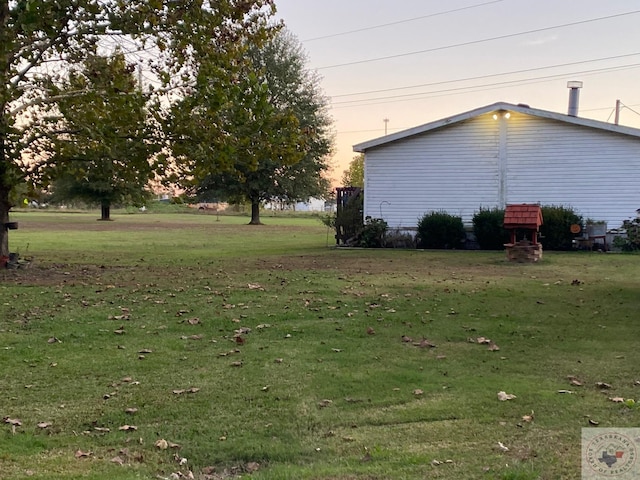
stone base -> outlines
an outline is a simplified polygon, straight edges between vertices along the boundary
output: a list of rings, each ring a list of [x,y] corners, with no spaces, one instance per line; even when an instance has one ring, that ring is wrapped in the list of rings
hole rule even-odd
[[[532,244],[529,242],[522,241],[515,244],[505,244],[506,249],[507,259],[511,261],[523,263],[534,263],[539,261],[542,257],[542,244]]]

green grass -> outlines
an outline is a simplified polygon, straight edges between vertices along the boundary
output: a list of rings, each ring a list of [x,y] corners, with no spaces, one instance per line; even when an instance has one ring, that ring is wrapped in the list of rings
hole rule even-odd
[[[0,478],[123,479],[166,477],[192,468],[195,478],[225,478],[257,468],[251,479],[580,479],[580,431],[592,418],[601,426],[629,427],[639,425],[640,411],[608,401],[608,397],[640,398],[637,318],[640,256],[545,252],[544,261],[535,265],[508,264],[503,253],[333,249],[326,229],[317,219],[293,217],[264,218],[265,226],[246,226],[247,218],[209,215],[116,215],[114,222],[96,222],[93,214],[14,213],[21,227],[10,234],[13,250],[34,258],[30,269],[0,272],[0,416],[21,420],[22,426],[0,425]],[[159,438],[181,445],[179,451],[154,447]],[[233,341],[236,329],[251,328],[242,346]],[[468,341],[482,336],[492,339],[501,350]],[[503,390],[518,398],[499,403],[496,394]],[[425,336],[436,348],[414,346]],[[594,383],[607,381],[613,389],[601,391]],[[584,386],[571,386],[569,375],[581,380]],[[136,431],[119,431],[122,425],[135,425]],[[521,420],[534,410],[534,422]],[[87,458],[75,458],[77,452],[91,452]],[[188,459],[181,467],[174,456]],[[510,448],[501,452],[498,441]],[[172,393],[193,388],[198,392]]]

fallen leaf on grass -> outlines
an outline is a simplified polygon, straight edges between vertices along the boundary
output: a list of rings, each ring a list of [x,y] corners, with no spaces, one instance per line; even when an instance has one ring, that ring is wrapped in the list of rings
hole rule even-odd
[[[13,419],[9,417],[4,417],[4,423],[14,426],[21,426],[22,424],[22,423],[20,419]]]
[[[323,399],[322,401],[318,402],[318,407],[321,408],[325,408],[333,404],[333,401],[328,399]]]
[[[125,330],[122,327],[112,332],[117,335],[121,335],[125,334]]]
[[[143,355],[145,354],[149,354],[154,352],[150,349],[143,349],[138,352],[138,353]]]
[[[179,395],[187,393],[188,394],[196,393],[200,391],[200,388],[194,387],[192,387],[188,389],[177,389],[172,391],[173,394]]]
[[[51,344],[58,343],[63,343],[57,337],[53,336],[54,337],[50,337],[47,341],[47,343]]]
[[[534,412],[532,409],[531,414],[522,416],[522,420],[525,422],[529,423],[533,421],[534,419]]]
[[[491,344],[491,340],[487,338],[483,337],[477,337],[476,339],[476,343],[481,344]]]
[[[81,450],[77,450],[75,453],[75,458],[87,458],[91,456],[92,454],[92,452],[85,452]]]
[[[105,427],[94,427],[94,431],[102,433],[109,433],[110,431],[110,429]]]
[[[489,344],[488,350],[491,351],[499,351],[500,349],[500,347],[496,344],[492,342],[492,343]]]
[[[118,465],[124,465],[125,461],[121,457],[117,456],[110,460],[111,463],[114,463]]]
[[[438,346],[424,337],[420,342],[413,344],[416,346],[420,348],[435,348]]]
[[[155,447],[161,450],[165,450],[168,449],[168,442],[164,439],[158,439],[154,444]]]
[[[261,285],[257,284],[249,283],[248,285],[248,289],[253,290],[257,290],[264,291],[264,289]]]
[[[371,327],[367,327],[367,330],[366,331],[368,335],[375,335],[375,330]]]
[[[609,389],[613,387],[609,384],[604,382],[596,382],[596,386],[601,389]]]
[[[405,335],[401,337],[403,343],[412,343],[413,341],[413,339],[412,338]]]
[[[510,449],[501,442],[498,442],[498,447],[501,451],[506,452],[510,451],[508,450]]]
[[[599,425],[599,422],[595,420],[591,419],[589,419],[588,422],[590,425],[597,426]]]
[[[497,396],[499,401],[506,401],[511,400],[517,398],[516,395],[512,394],[508,394],[504,391],[501,391],[497,393]]]
[[[260,464],[256,462],[249,462],[245,465],[245,469],[247,473],[252,473],[256,471],[260,468]]]
[[[277,358],[273,361],[278,364],[283,363],[283,358]]]
[[[620,397],[610,397],[609,400],[615,403],[623,403],[625,401],[624,398]]]
[[[139,428],[137,426],[131,425],[124,425],[120,427],[119,426],[118,430],[123,431],[135,431]]]
[[[243,366],[243,362],[241,361],[234,361],[236,362],[232,362],[231,365],[233,367],[241,367]]]
[[[338,353],[342,352],[342,349],[336,348],[332,348],[332,351],[336,353]]]
[[[130,407],[132,408],[127,408],[125,409],[125,413],[132,415],[138,412],[138,409],[134,407]]]
[[[424,394],[424,391],[420,389],[416,389],[412,392],[414,396],[420,396]]]
[[[53,424],[50,422],[41,422],[37,424],[37,426],[38,428],[45,429],[51,426]]]
[[[191,318],[186,321],[189,325],[197,325],[201,323],[199,318],[195,317],[193,318]]]

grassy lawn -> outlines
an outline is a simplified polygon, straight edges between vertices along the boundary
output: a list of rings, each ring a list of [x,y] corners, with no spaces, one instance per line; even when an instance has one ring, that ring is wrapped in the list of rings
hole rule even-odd
[[[548,480],[580,478],[580,428],[640,426],[640,411],[609,398],[640,399],[639,363],[640,255],[547,252],[537,265],[508,264],[503,252],[464,252],[334,249],[326,228],[316,218],[264,217],[265,226],[247,227],[248,218],[207,215],[116,214],[114,222],[97,222],[92,214],[14,213],[21,229],[11,232],[11,249],[34,259],[29,269],[0,271],[0,418],[0,478],[59,479],[123,479],[184,478],[209,479],[242,478],[263,479],[445,479]],[[510,401],[498,401],[500,390],[517,396]]]

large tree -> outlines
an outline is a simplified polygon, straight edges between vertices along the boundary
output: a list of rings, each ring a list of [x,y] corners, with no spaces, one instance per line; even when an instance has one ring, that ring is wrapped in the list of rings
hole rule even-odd
[[[252,207],[251,224],[260,224],[260,203],[274,199],[286,202],[292,202],[327,193],[328,183],[324,175],[329,166],[328,159],[332,147],[331,120],[327,112],[328,101],[321,92],[318,76],[306,68],[306,57],[297,39],[286,31],[282,31],[262,45],[249,44],[246,57],[247,63],[242,66],[243,73],[234,83],[237,88],[230,97],[211,97],[198,91],[189,101],[193,108],[186,110],[202,124],[215,125],[224,131],[217,141],[206,143],[195,142],[197,152],[205,152],[200,159],[195,159],[193,153],[185,152],[184,157],[192,160],[193,184],[200,193],[211,192],[218,198],[250,202]]]
[[[60,134],[55,103],[62,99],[49,87],[60,82],[74,64],[95,53],[105,38],[122,38],[135,52],[152,49],[153,55],[140,54],[146,68],[153,72],[161,91],[172,95],[170,101],[184,94],[184,89],[196,84],[195,78],[201,73],[199,66],[203,59],[215,66],[208,70],[211,85],[227,84],[227,72],[241,54],[240,46],[262,37],[270,28],[268,24],[274,9],[273,0],[174,1],[170,0],[0,0],[0,256],[8,255],[8,233],[5,227],[12,204],[11,191],[26,179],[34,183],[40,179],[41,166],[51,164],[51,139]],[[64,92],[64,98],[84,92]]]
[[[111,204],[124,202],[143,204],[148,195],[147,186],[163,165],[155,155],[159,148],[153,120],[148,113],[146,96],[142,91],[135,74],[135,65],[127,64],[123,53],[118,52],[110,57],[95,55],[87,58],[80,69],[71,73],[61,89],[52,85],[52,89],[61,99],[57,103],[61,115],[60,130],[67,132],[53,139],[54,154],[52,158],[52,166],[47,172],[53,179],[53,191],[55,199],[64,200],[80,199],[90,204],[101,205],[101,220],[109,220]]]

